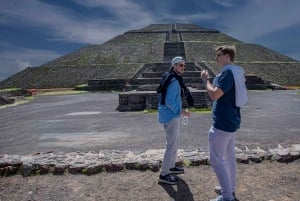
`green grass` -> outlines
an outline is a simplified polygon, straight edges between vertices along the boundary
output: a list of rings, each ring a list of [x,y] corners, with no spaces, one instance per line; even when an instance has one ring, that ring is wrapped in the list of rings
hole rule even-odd
[[[191,113],[204,114],[211,113],[211,108],[190,108],[189,110]],[[158,113],[158,110],[156,109],[147,109],[143,110],[143,113],[146,114],[154,114]]]
[[[185,160],[183,161],[184,167],[190,167],[191,165],[191,161],[189,160]]]
[[[158,113],[158,110],[156,109],[147,109],[143,110],[143,113],[146,114],[154,114]]]
[[[71,90],[62,90],[40,93],[35,96],[42,96],[59,95],[71,95],[76,94],[89,93],[86,91],[73,90],[69,89]],[[8,104],[0,106],[0,109],[7,108],[7,107],[11,107],[27,103],[33,100],[34,98],[34,96],[30,96],[28,97],[23,97],[25,98],[21,100],[17,100],[15,103],[11,104]],[[0,92],[7,92],[20,90],[20,88],[9,88],[11,89],[6,89],[0,90]]]
[[[87,91],[71,90],[64,90],[60,91],[54,91],[48,92],[37,94],[37,96],[43,96],[58,95],[72,95],[77,94],[88,93]]]
[[[75,86],[75,89],[73,90],[82,91],[88,91],[88,84],[83,84]]]
[[[211,108],[193,108],[189,110],[191,111],[189,112],[194,112],[200,114],[204,114],[211,113]]]
[[[21,90],[21,88],[6,88],[8,89],[4,89],[0,90],[0,92],[9,92],[14,91]]]

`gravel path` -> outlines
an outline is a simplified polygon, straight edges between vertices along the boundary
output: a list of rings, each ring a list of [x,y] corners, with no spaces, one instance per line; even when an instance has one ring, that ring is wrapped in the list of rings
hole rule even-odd
[[[158,172],[126,170],[122,172],[110,173],[102,173],[91,176],[66,174],[62,176],[48,175],[36,176],[24,178],[19,175],[0,178],[0,201],[7,201],[92,201],[96,200],[103,201],[118,201],[122,200],[139,201],[143,200],[166,201],[174,200],[179,201],[206,201],[217,196],[212,190],[217,183],[216,178],[210,166],[202,165],[202,166],[186,168],[186,173],[180,176],[180,183],[174,186],[162,185],[157,183]],[[238,164],[238,171],[237,192],[238,198],[242,201],[298,201],[300,196],[300,160],[287,164],[266,161],[258,164]]]

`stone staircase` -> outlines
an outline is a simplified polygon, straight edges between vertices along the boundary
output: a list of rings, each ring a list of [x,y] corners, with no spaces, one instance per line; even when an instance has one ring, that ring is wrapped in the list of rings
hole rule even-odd
[[[151,63],[145,64],[131,79],[121,80],[123,79],[111,80],[90,80],[89,85],[90,87],[104,89],[115,88],[124,92],[119,94],[119,102],[118,111],[135,111],[147,109],[157,109],[158,105],[158,95],[155,91],[159,85],[162,76],[164,72],[169,71],[171,65],[170,62],[163,62],[159,63]],[[207,108],[211,107],[212,102],[205,89],[205,87],[200,78],[200,73],[203,69],[208,70],[210,75],[215,76],[215,74],[204,64],[206,63],[187,62],[185,71],[182,75],[184,82],[194,96],[195,102],[195,108]],[[246,84],[248,89],[260,87],[262,89],[268,88],[266,82],[260,78],[254,75],[246,75]],[[182,99],[183,107],[188,107],[185,99]]]
[[[170,67],[170,63],[152,63],[148,64],[145,64],[142,71],[136,74],[129,84],[125,87],[125,91],[133,90],[142,91],[155,91],[159,84],[162,76],[164,72],[169,71]],[[203,68],[197,64],[193,63],[186,63],[186,68],[184,73],[182,76],[185,83],[187,87],[191,87],[197,89],[205,89],[201,79],[200,78],[200,73]]]
[[[166,32],[166,38],[164,44],[164,62],[158,63],[147,63],[129,80],[114,80],[114,84],[109,80],[93,80],[89,81],[89,86],[100,86],[102,83],[102,87],[110,85],[117,89],[120,83],[119,89],[123,87],[124,92],[119,94],[119,102],[118,111],[131,111],[142,110],[148,108],[158,108],[158,95],[155,91],[159,85],[162,76],[164,72],[169,71],[171,65],[170,62],[175,56],[181,56],[186,59],[186,53],[184,45],[182,33],[177,30],[176,24],[172,24],[171,30]],[[187,62],[185,72],[182,76],[185,84],[190,88],[195,100],[195,108],[206,108],[211,106],[211,101],[200,78],[200,72],[204,69],[208,69],[211,75],[214,75],[204,63],[199,63]],[[184,98],[182,101],[183,107],[189,107]]]
[[[156,90],[159,85],[163,73],[170,69],[170,63],[149,63],[144,66],[141,71],[137,73],[129,83],[125,86],[124,90],[125,92],[119,94],[119,102],[118,111],[132,111],[148,109],[157,109],[158,105],[158,95],[156,92]],[[212,102],[207,93],[205,87],[200,78],[200,74],[201,70],[208,68],[203,64],[190,63],[186,63],[186,67],[185,72],[182,76],[185,83],[190,89],[195,101],[195,108],[207,108],[211,107]],[[182,101],[183,107],[189,107],[186,101],[183,97]]]
[[[260,89],[264,90],[270,88],[272,88],[268,82],[263,80],[263,79],[255,75],[250,74],[246,74],[248,75],[245,75],[246,79],[246,83],[247,89]]]

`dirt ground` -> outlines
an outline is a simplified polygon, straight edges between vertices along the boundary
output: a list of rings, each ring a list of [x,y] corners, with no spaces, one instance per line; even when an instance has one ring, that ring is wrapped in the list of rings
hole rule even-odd
[[[171,186],[157,183],[158,172],[125,170],[127,171],[112,173],[100,173],[92,176],[68,174],[57,176],[51,174],[24,178],[20,175],[0,178],[0,201],[92,201],[96,200],[103,201],[118,201],[122,200],[137,201],[145,200],[166,201],[174,200],[179,201],[206,201],[217,196],[213,190],[217,182],[216,178],[210,166],[200,166],[196,167],[187,167],[185,174],[179,175],[180,181],[178,185]],[[300,160],[288,164],[266,161],[259,164],[238,164],[237,198],[241,201],[300,201]]]

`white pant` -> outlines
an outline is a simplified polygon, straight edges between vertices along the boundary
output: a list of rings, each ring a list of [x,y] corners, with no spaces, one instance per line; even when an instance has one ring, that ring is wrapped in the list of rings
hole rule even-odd
[[[164,156],[162,163],[162,166],[161,173],[163,176],[169,174],[171,168],[175,167],[176,160],[178,148],[179,148],[180,140],[180,134],[179,127],[180,117],[176,118],[174,118],[170,121],[166,123],[164,123],[164,128],[166,132],[166,148]]]
[[[208,134],[209,141],[209,145],[210,161],[214,171],[215,172],[222,190],[222,194],[223,198],[229,199],[233,199],[232,193],[235,192],[236,182],[236,170],[235,147],[235,140],[236,132],[227,132],[211,127]]]

